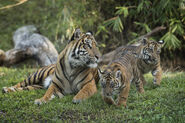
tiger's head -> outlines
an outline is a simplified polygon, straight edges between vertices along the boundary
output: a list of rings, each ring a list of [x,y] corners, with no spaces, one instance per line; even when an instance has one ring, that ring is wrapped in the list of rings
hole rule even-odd
[[[78,66],[86,66],[92,68],[96,68],[98,64],[98,61],[101,55],[100,52],[97,47],[97,43],[92,33],[92,32],[88,31],[90,32],[83,33],[79,30],[81,29],[76,29],[72,36],[71,41],[74,45],[71,54],[69,56],[70,61],[73,67]]]
[[[116,95],[120,93],[121,89],[125,87],[125,84],[121,81],[123,81],[123,78],[121,70],[116,66],[111,66],[103,65],[105,66],[101,67],[101,71],[99,67],[98,69],[99,76],[100,78],[100,82],[102,90],[102,94],[103,96],[112,97],[114,95]]]
[[[164,43],[165,42],[161,40],[157,42],[155,41],[149,40],[145,38],[140,41],[140,45],[138,49],[141,49],[140,54],[141,52],[140,57],[140,58],[144,60],[145,63],[150,64],[156,64],[160,61],[160,57],[161,49]]]

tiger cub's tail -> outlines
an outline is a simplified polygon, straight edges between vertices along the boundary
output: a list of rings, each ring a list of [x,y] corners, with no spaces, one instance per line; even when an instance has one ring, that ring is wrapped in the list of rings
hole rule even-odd
[[[20,91],[25,90],[31,90],[38,89],[47,88],[50,84],[52,77],[53,74],[55,70],[55,66],[57,65],[53,64],[52,65],[46,66],[39,69],[34,73],[27,78],[23,81],[13,86],[9,87],[3,87],[2,92],[5,93]]]

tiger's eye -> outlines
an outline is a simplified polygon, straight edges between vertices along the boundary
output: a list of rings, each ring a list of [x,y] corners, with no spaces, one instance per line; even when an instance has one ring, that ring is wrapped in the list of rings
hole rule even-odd
[[[82,47],[85,49],[87,49],[87,46],[85,45]]]
[[[106,82],[101,82],[101,84],[102,88],[106,88]]]
[[[110,85],[111,88],[115,87],[114,86],[114,82],[111,82]]]
[[[115,87],[119,87],[119,83],[117,79],[116,82],[114,85]]]
[[[157,53],[160,54],[161,50],[157,50]]]
[[[149,52],[153,52],[153,50],[150,46],[150,48],[148,48]]]

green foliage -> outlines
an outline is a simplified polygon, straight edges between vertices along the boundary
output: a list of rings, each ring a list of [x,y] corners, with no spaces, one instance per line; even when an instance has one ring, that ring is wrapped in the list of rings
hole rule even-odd
[[[104,22],[104,25],[107,26],[113,27],[113,30],[116,31],[122,32],[123,26],[119,16],[112,18]]]
[[[127,17],[129,13],[128,12],[128,8],[126,7],[116,7],[116,9],[118,9],[115,14],[118,15],[119,15],[123,14],[125,19]]]
[[[100,87],[98,87],[98,93],[93,96],[85,101],[79,104],[73,104],[72,99],[74,95],[68,95],[61,99],[57,98],[54,99],[48,103],[40,106],[34,104],[34,100],[43,96],[46,90],[39,90],[27,91],[5,94],[0,93],[0,121],[11,121],[20,122],[26,121],[30,122],[39,121],[50,121],[54,122],[62,120],[68,122],[169,122],[173,123],[176,122],[180,123],[184,122],[185,115],[185,86],[184,82],[185,78],[185,73],[181,72],[175,73],[164,73],[161,85],[161,87],[155,87],[152,82],[153,80],[151,74],[147,74],[145,77],[147,81],[147,85],[145,87],[145,93],[141,94],[137,93],[134,83],[131,87],[127,104],[128,106],[127,108],[121,107],[111,106],[107,104],[102,100],[100,92]],[[27,75],[32,73],[36,69],[29,69],[25,67],[21,69],[9,68],[0,68],[0,89],[5,86],[10,86],[15,84],[23,80]]]
[[[179,41],[177,37],[171,32],[167,32],[161,39],[165,41],[165,48],[168,48],[170,50],[171,49],[175,49],[179,47],[180,47],[181,43],[181,41]]]
[[[141,27],[147,31],[145,32],[151,32],[151,30],[147,24],[145,23],[134,22],[135,24],[140,26]]]
[[[122,6],[120,7],[116,6],[117,11],[115,13],[116,17],[111,17],[111,19],[106,20],[105,23],[109,23],[104,25],[108,28],[112,27],[112,32],[117,31],[121,32],[125,31],[125,29],[121,27],[125,27],[129,28],[126,30],[127,32],[124,36],[129,37],[129,41],[131,41],[142,34],[144,34],[151,31],[151,29],[155,28],[155,27],[164,25],[169,29],[165,31],[159,35],[155,37],[154,38],[159,40],[161,36],[162,38],[166,43],[165,48],[169,50],[175,50],[175,49],[183,47],[182,43],[184,34],[184,28],[185,28],[183,24],[185,19],[184,18],[184,8],[182,8],[182,4],[183,6],[184,4],[183,0],[159,0],[161,1],[156,0],[152,1],[147,0],[143,0],[139,1],[128,1],[122,2]],[[122,23],[120,22],[122,24],[116,24],[118,23],[118,16],[120,20],[121,19]],[[108,26],[110,25],[117,25],[115,26]],[[124,33],[120,33],[121,36]],[[113,13],[112,16],[114,16]]]

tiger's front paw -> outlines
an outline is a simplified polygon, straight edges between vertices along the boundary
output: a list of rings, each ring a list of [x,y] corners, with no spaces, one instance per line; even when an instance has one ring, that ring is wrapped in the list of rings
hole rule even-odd
[[[126,102],[122,103],[119,103],[115,105],[118,107],[122,106],[126,108],[127,108]]]
[[[46,103],[46,101],[42,98],[38,99],[37,98],[34,102],[34,104],[40,105]]]
[[[73,99],[72,102],[76,104],[82,102],[82,100],[80,99]]]
[[[2,92],[3,93],[15,92],[16,90],[12,87],[3,87]]]

